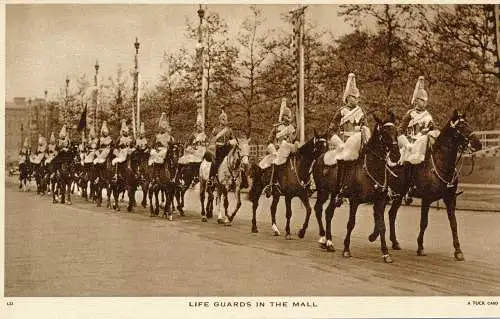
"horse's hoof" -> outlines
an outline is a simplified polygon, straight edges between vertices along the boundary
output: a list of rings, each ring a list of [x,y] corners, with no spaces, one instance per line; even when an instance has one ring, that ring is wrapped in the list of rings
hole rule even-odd
[[[292,238],[291,234],[286,234],[285,237],[286,240],[291,240]]]
[[[172,215],[168,215],[167,219],[170,221],[174,220],[173,219],[173,216]]]
[[[335,248],[333,242],[330,240],[328,240],[325,245],[327,251],[330,252],[335,252]]]
[[[423,249],[419,249],[418,251],[417,249],[417,255],[420,256],[427,256],[424,252],[424,250]]]
[[[299,235],[297,236],[301,239],[303,239],[305,235],[305,231],[303,228],[299,230],[297,235]]]
[[[390,255],[384,255],[383,258],[385,263],[393,263],[393,260]]]
[[[401,247],[399,243],[397,242],[392,244],[392,249],[395,250],[401,250]]]
[[[343,253],[343,257],[346,258],[351,258],[352,256],[350,252],[351,251],[344,251]]]
[[[230,221],[226,221],[224,224],[224,226],[228,226],[226,227],[232,226],[232,222]]]
[[[127,206],[127,211],[130,212],[134,211],[133,210],[133,208],[129,206],[128,208]]]
[[[258,228],[256,226],[252,226],[252,231],[251,229],[252,233],[258,233]]]
[[[72,205],[72,203],[73,202],[69,201],[68,200],[67,205]]]
[[[201,219],[202,222],[207,222],[207,220],[206,216],[203,216]]]
[[[462,252],[455,252],[454,255],[456,261],[463,261],[465,260],[464,256]]]
[[[55,204],[58,203],[56,199],[53,199],[53,203]]]
[[[370,234],[368,238],[370,242],[373,242],[377,239],[378,235],[377,233],[374,233]]]
[[[218,224],[225,224],[225,223],[224,219],[220,219],[220,218],[217,220]]]

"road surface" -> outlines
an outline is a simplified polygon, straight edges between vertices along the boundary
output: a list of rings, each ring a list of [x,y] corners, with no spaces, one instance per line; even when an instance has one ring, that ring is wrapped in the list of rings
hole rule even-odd
[[[139,208],[133,213],[127,213],[123,206],[121,212],[96,207],[74,195],[72,206],[52,203],[48,196],[40,196],[33,192],[19,192],[13,183],[7,182],[5,198],[5,296],[24,296],[298,296],[424,296],[447,295],[500,295],[500,237],[498,233],[500,213],[461,211],[457,212],[460,238],[466,262],[455,262],[449,226],[445,210],[431,209],[430,220],[424,243],[427,257],[417,257],[415,252],[419,221],[418,207],[404,207],[400,210],[397,229],[403,251],[392,251],[394,264],[384,264],[379,251],[379,243],[369,243],[367,237],[372,227],[371,206],[360,207],[351,245],[352,259],[342,258],[342,248],[347,218],[347,209],[343,206],[336,211],[333,228],[336,252],[326,253],[317,246],[317,224],[313,215],[305,238],[288,240],[271,235],[269,201],[262,197],[258,222],[260,233],[250,233],[251,207],[246,199],[231,228],[218,225],[215,217],[205,224],[200,221],[198,196],[194,190],[189,190],[186,197],[186,217],[175,215],[173,221],[149,217],[149,211]],[[298,200],[294,200],[292,229],[295,234],[304,220],[304,210]],[[278,225],[284,233],[284,203],[280,203],[278,210]]]

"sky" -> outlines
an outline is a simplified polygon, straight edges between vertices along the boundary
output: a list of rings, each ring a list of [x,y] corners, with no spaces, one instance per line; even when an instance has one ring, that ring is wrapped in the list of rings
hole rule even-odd
[[[133,44],[137,36],[140,42],[139,59],[139,67],[141,74],[141,81],[154,85],[165,70],[165,65],[161,63],[164,52],[174,52],[183,47],[194,49],[195,43],[185,37],[186,18],[197,22],[198,4],[132,4],[127,5],[93,4],[6,4],[5,50],[6,58],[6,101],[12,101],[14,97],[22,96],[27,98],[43,97],[43,91],[48,90],[48,99],[56,99],[58,91],[64,89],[66,76],[70,79],[70,93],[77,79],[84,74],[91,80],[95,75],[94,65],[97,59],[100,65],[99,78],[103,80],[115,75],[119,64],[125,71],[133,68],[135,50]],[[337,15],[338,5],[309,5],[306,11],[306,20],[338,36],[349,32],[353,29]],[[228,24],[231,38],[236,37],[243,19],[250,14],[249,5],[245,4],[208,4],[207,11],[217,11]],[[293,4],[281,5],[260,5],[265,19],[265,28],[291,30],[291,26],[279,20],[281,15],[297,7]]]

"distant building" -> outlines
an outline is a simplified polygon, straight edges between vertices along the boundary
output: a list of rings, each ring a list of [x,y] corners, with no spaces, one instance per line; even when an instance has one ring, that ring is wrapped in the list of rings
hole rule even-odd
[[[5,159],[7,164],[13,162],[17,161],[19,151],[22,146],[24,139],[31,136],[31,147],[33,151],[36,147],[38,136],[38,130],[43,130],[45,121],[45,108],[44,106],[45,100],[38,98],[34,100],[29,104],[25,97],[15,97],[13,102],[5,101]],[[49,116],[48,120],[49,128],[54,130],[58,129],[59,108],[57,103],[49,102]],[[31,104],[31,115],[30,112],[30,106]]]

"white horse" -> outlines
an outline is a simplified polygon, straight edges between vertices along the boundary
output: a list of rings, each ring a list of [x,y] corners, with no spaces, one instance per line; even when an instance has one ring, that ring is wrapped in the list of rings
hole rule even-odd
[[[212,163],[204,159],[200,165],[200,198],[202,210],[202,221],[205,221],[213,215],[213,201],[214,197],[213,192],[216,191],[216,201],[218,217],[218,224],[230,225],[241,205],[241,198],[240,194],[242,183],[249,165],[249,157],[250,149],[249,145],[250,139],[235,139],[230,142],[232,148],[222,161],[217,171],[217,176],[218,182],[212,186],[208,186],[208,180]],[[228,216],[228,205],[229,207],[228,194],[234,185],[234,190],[237,201],[234,212]],[[224,203],[225,217],[222,213],[220,206],[222,196],[224,196]],[[207,202],[206,211],[204,205],[205,193],[208,193],[209,197]]]

